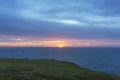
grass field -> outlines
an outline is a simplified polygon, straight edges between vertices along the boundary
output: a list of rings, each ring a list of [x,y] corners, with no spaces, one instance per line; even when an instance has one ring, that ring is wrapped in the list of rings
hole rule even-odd
[[[82,68],[75,64],[68,62],[61,61],[49,60],[35,60],[19,59],[0,59],[0,80],[120,80],[118,77],[118,76],[108,74],[99,72],[93,71],[83,68]]]

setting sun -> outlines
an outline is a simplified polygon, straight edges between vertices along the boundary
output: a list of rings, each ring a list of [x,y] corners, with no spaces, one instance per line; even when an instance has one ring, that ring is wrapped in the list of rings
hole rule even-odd
[[[62,48],[64,46],[61,44],[57,47]]]

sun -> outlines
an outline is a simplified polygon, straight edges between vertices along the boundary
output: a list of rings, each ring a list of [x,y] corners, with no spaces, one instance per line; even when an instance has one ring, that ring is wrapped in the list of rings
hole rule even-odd
[[[66,46],[66,42],[62,40],[59,40],[55,41],[55,46],[58,48],[62,48]]]
[[[61,44],[58,45],[59,48],[63,48],[64,46]]]

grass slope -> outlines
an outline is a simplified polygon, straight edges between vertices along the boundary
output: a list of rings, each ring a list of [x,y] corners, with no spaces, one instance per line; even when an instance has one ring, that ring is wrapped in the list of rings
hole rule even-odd
[[[0,80],[119,80],[117,76],[103,73],[98,72],[85,69],[86,68],[82,68],[72,63],[60,61],[50,60],[35,60],[19,59],[0,59]]]

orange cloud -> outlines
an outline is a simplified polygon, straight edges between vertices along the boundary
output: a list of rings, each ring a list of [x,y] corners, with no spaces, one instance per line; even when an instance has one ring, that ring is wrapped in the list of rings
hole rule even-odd
[[[0,46],[18,46],[23,47],[21,46],[28,47],[88,47],[103,46],[120,46],[120,41],[114,40],[102,40],[86,39],[68,39],[52,38],[38,38],[26,37],[22,37],[10,36],[12,37],[8,36],[10,37],[3,37],[3,40],[0,40]]]

